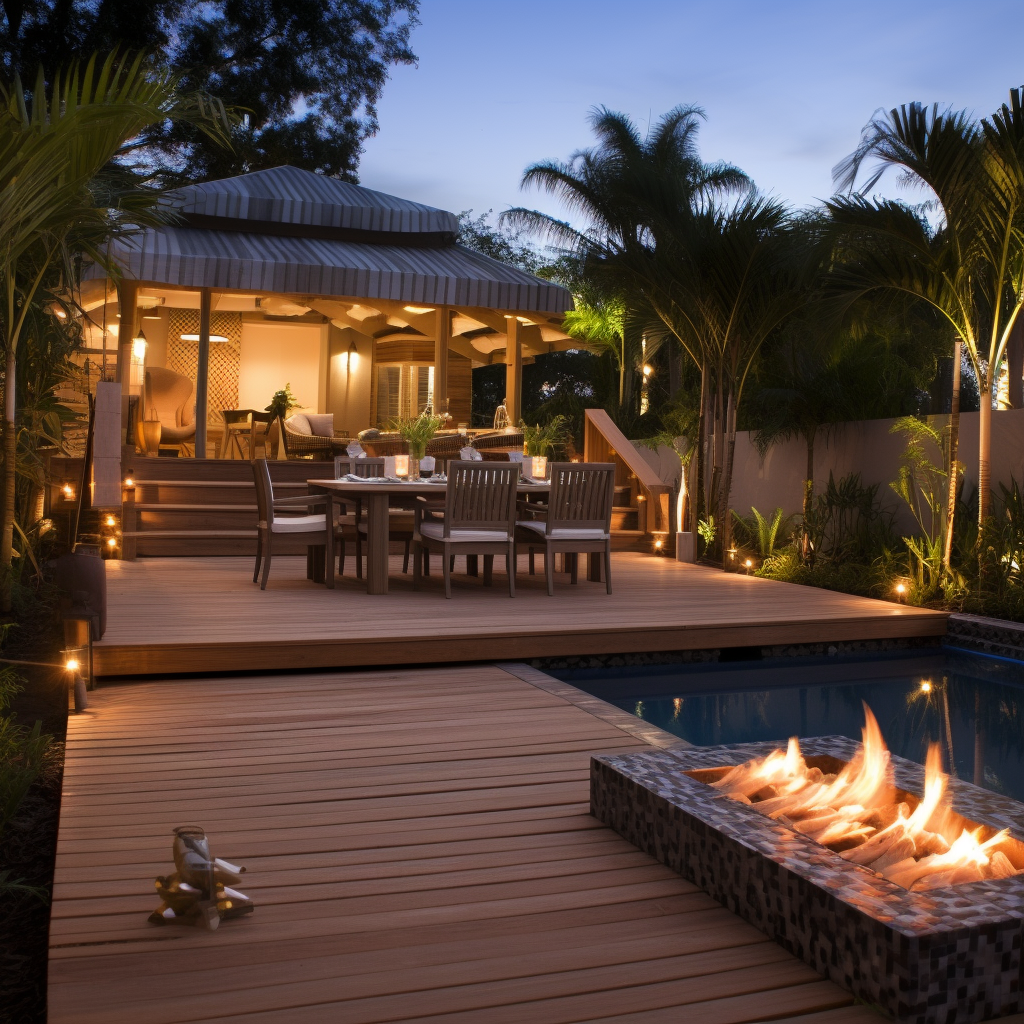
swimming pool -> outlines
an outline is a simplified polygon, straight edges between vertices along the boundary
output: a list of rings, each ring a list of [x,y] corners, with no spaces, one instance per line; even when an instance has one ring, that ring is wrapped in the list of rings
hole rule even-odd
[[[923,763],[928,742],[939,741],[947,769],[960,778],[1024,801],[1024,664],[947,649],[930,648],[882,655],[782,658],[756,661],[554,671],[550,673],[698,746],[839,734],[859,739],[863,718],[862,701],[873,709],[888,745],[895,754]]]

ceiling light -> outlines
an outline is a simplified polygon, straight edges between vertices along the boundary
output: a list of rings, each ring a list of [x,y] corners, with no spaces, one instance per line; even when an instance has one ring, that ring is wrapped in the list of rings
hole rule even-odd
[[[347,315],[351,318],[360,321],[373,317],[381,315],[381,311],[371,307],[356,304],[349,308]]]
[[[435,307],[430,307],[407,305],[402,308],[412,314],[427,314],[435,311]]]

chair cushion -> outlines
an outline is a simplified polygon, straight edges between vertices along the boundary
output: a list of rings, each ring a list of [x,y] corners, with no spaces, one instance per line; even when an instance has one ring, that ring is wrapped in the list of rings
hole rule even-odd
[[[297,413],[286,419],[285,422],[287,429],[296,434],[311,435],[313,431],[308,418],[305,414]]]
[[[551,534],[552,539],[568,540],[572,539],[587,540],[606,540],[609,535],[600,529],[572,528],[555,528]],[[520,521],[515,525],[546,536],[546,522],[533,520],[535,521]]]
[[[318,414],[306,413],[305,417],[309,424],[312,435],[320,437],[334,437],[334,413]]]
[[[503,530],[485,530],[453,529],[448,539],[453,542],[502,543],[509,541],[509,535]],[[440,541],[444,539],[444,522],[421,522],[420,531],[423,536]]]
[[[272,525],[272,533],[305,533],[326,530],[326,516],[321,514],[275,519]]]

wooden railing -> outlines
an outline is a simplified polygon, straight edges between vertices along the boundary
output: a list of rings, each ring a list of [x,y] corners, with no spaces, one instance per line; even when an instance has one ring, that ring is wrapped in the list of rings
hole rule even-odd
[[[661,541],[668,548],[671,535],[671,488],[662,482],[656,473],[619,429],[604,409],[586,409],[585,413],[584,436],[584,459],[589,462],[612,462],[616,464],[616,486],[629,486],[630,505],[637,509],[638,527],[643,533]]]

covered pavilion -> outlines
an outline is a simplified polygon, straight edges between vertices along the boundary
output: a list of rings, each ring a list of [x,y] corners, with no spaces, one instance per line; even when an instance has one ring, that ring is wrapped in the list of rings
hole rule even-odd
[[[450,415],[452,425],[471,422],[473,367],[504,363],[509,420],[520,420],[522,364],[543,353],[581,346],[562,331],[563,314],[574,306],[568,290],[457,244],[458,218],[445,211],[288,166],[182,188],[170,196],[171,222],[114,242],[111,252],[124,277],[117,284],[97,273],[83,286],[81,301],[89,319],[83,356],[122,384],[122,395],[142,394],[146,368],[161,365],[192,380],[196,407],[196,455],[203,458],[226,409],[264,409],[275,392],[289,383],[304,412],[333,413],[335,434],[352,433],[430,408]]]

